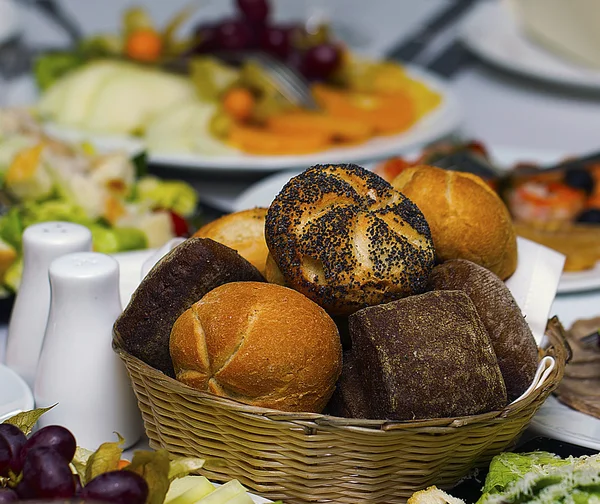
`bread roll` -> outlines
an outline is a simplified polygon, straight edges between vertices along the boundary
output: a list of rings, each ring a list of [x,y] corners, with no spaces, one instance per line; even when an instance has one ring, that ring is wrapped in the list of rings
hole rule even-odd
[[[265,218],[267,209],[258,207],[228,214],[206,224],[196,231],[193,237],[210,238],[235,250],[258,269],[264,276],[265,272],[265,266],[268,250],[265,240],[264,233]]]
[[[465,292],[471,299],[491,340],[506,386],[508,398],[511,401],[519,397],[531,384],[536,373],[538,362],[538,348],[531,331],[509,289],[497,276],[485,268],[467,260],[455,259],[444,263],[435,267],[430,277],[431,288],[441,290],[460,290]]]
[[[428,276],[434,264],[435,255],[428,225],[423,215],[414,204],[377,175],[356,165],[329,165],[312,167],[290,180],[276,197],[267,212],[265,234],[269,250],[289,286],[303,293],[333,314],[349,314],[361,308],[425,291]]]
[[[517,249],[516,236],[508,209],[497,194],[479,177],[469,173],[445,170],[430,166],[422,165],[406,169],[392,181],[392,185],[413,201],[423,213],[429,224],[437,256],[440,262],[458,258],[467,259],[483,266],[497,274],[500,278],[505,279],[514,273],[517,265]]]
[[[121,339],[125,350],[142,361],[170,376],[175,376],[169,352],[169,337],[172,326],[179,316],[205,294],[221,284],[233,281],[264,281],[258,270],[235,251],[210,239],[190,238],[175,248],[158,262],[145,277],[133,294],[128,305],[116,321],[114,327],[115,336]]]
[[[269,283],[274,283],[279,285],[286,286],[286,282],[273,257],[271,253],[269,253],[266,260],[265,267],[265,272],[264,276]]]
[[[366,419],[371,417],[369,400],[366,396],[363,377],[359,374],[354,357],[351,351],[344,352],[342,371],[335,390],[327,408],[329,414],[340,417]]]
[[[434,291],[361,310],[350,316],[350,331],[357,372],[361,375],[365,396],[369,400],[371,418],[406,420],[472,415],[503,408],[507,403],[506,389],[491,342],[475,308],[468,296],[463,291]]]
[[[324,310],[297,291],[274,284],[250,282],[240,282],[223,285],[211,291],[178,318],[171,331],[170,348],[177,379],[192,387],[254,406],[290,411],[321,412],[332,394],[342,366],[342,350],[336,325]]]

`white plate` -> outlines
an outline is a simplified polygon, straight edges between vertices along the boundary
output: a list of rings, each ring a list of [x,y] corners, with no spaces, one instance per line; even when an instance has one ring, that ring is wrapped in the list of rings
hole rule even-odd
[[[508,8],[499,1],[482,2],[469,14],[461,26],[461,38],[470,50],[483,59],[504,69],[526,76],[566,86],[600,90],[600,72],[577,65],[559,57],[532,42],[520,29]]]
[[[260,156],[238,153],[230,155],[173,154],[149,153],[150,162],[177,168],[197,171],[242,172],[272,172],[294,168],[305,168],[318,163],[343,162],[362,162],[368,160],[380,159],[409,150],[450,134],[458,127],[461,119],[460,108],[457,100],[445,82],[433,74],[421,69],[409,67],[406,72],[422,81],[442,95],[442,102],[435,110],[425,116],[406,132],[392,136],[378,137],[356,146],[337,148],[310,154],[279,156]],[[106,148],[118,148],[130,151],[140,147],[140,141],[128,137],[101,136],[65,128],[50,124],[48,126],[49,132],[66,140],[87,140]]]
[[[562,403],[554,396],[550,396],[541,407],[532,420],[530,426],[533,431],[539,434],[563,441],[595,449],[600,451],[600,419],[591,416],[575,410]]]
[[[0,44],[17,35],[21,28],[18,12],[15,2],[12,0],[0,0]]]
[[[0,364],[0,423],[19,412],[31,410],[34,406],[34,399],[31,390],[22,378],[9,368]]]
[[[251,186],[243,192],[232,202],[231,211],[236,211],[259,206],[267,207],[290,178],[298,174],[302,170],[295,170],[278,173],[270,176]],[[488,147],[493,161],[499,166],[510,167],[519,161],[546,164],[550,164],[565,157],[565,153],[554,151],[532,150],[504,147]],[[578,292],[600,289],[600,260],[593,269],[580,272],[565,272],[561,277],[558,289],[558,294]],[[372,164],[366,167],[373,168]]]

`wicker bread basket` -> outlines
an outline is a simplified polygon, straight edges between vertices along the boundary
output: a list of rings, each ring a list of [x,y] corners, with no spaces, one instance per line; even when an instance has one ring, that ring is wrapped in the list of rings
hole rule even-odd
[[[125,352],[116,336],[112,346],[125,363],[138,399],[151,447],[167,449],[172,455],[221,459],[222,464],[210,464],[202,471],[205,476],[216,482],[236,478],[253,492],[273,500],[282,499],[285,503],[324,502],[346,503],[369,502],[381,504],[403,502],[415,491],[433,484],[450,488],[475,468],[486,466],[494,455],[512,448],[538,409],[561,380],[569,353],[561,324],[554,318],[548,323],[547,334],[551,346],[539,352],[555,357],[556,365],[542,385],[524,398],[500,411],[465,417],[402,422],[348,419],[316,414],[289,413],[252,407],[195,390],[163,374]]]

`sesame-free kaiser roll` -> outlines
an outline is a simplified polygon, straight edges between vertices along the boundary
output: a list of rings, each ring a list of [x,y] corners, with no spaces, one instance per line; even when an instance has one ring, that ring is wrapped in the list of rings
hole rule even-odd
[[[389,301],[424,291],[435,260],[435,254],[428,223],[416,205],[379,176],[356,165],[317,165],[290,179],[268,208],[265,226],[265,236],[269,250],[287,285],[301,292],[335,315],[346,315],[364,307]]]
[[[466,259],[489,269],[502,279],[506,279],[513,274],[517,266],[517,250],[516,235],[508,209],[500,198],[483,179],[473,174],[447,170],[425,165],[421,165],[403,170],[392,182],[392,186],[412,200],[422,211],[429,224],[438,260],[441,262],[452,259]]]
[[[336,325],[324,310],[299,292],[279,285],[256,282],[232,282],[213,289],[179,317],[171,329],[170,351],[177,379],[192,387],[254,406],[289,411],[321,412],[332,395],[342,367],[342,349]]]

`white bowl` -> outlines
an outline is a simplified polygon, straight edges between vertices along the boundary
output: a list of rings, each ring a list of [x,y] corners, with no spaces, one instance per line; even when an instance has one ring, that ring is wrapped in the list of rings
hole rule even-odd
[[[4,365],[0,365],[0,423],[20,412],[30,410],[34,408],[34,399],[30,389],[23,379],[12,370]]]

